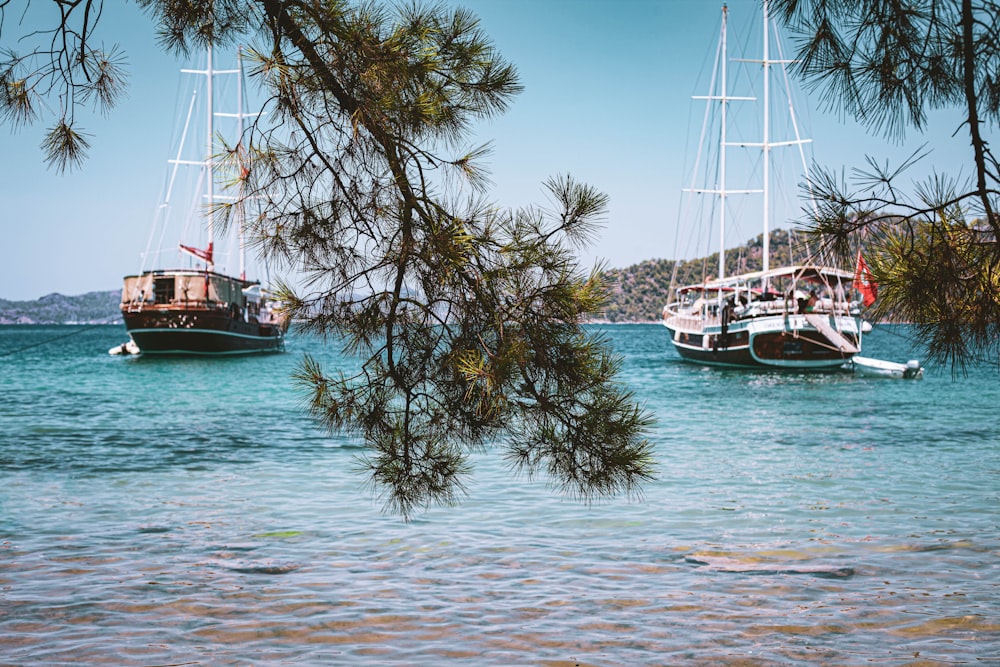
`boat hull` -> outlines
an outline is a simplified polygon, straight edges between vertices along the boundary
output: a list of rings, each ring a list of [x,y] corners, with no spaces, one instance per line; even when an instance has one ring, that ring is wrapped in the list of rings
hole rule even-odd
[[[731,324],[724,333],[719,326],[701,329],[672,326],[668,320],[664,322],[676,351],[682,359],[706,365],[742,368],[779,368],[801,370],[838,370],[855,354],[858,338],[853,328],[855,324],[849,317],[839,323],[841,340],[833,341],[803,319],[770,317]]]
[[[188,308],[153,308],[134,312],[122,311],[127,331],[143,354],[204,354],[211,355],[246,354],[282,351],[284,346],[284,327],[234,318],[228,312]]]

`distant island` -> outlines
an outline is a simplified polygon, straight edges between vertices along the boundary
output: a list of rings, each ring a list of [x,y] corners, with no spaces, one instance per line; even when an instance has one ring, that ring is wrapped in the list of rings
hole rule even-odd
[[[611,303],[594,321],[617,323],[659,321],[670,290],[675,260],[651,259],[620,269],[608,269],[603,275],[611,289]],[[69,296],[53,293],[32,301],[11,301],[0,299],[0,324],[79,324],[120,323],[120,289]],[[742,245],[726,251],[727,274],[732,274],[758,270],[762,267],[762,234]],[[704,272],[712,273],[718,262],[718,253],[679,263],[674,287],[701,281]],[[772,231],[770,240],[772,264],[779,265],[794,263],[790,243],[799,240],[791,238],[787,230]],[[794,248],[794,256],[805,257],[804,249]]]
[[[122,321],[119,310],[121,290],[110,290],[108,291],[97,291],[75,296],[67,296],[57,293],[53,293],[32,301],[13,301],[0,299],[0,325],[19,324],[23,325],[38,324],[106,324],[118,323]]]

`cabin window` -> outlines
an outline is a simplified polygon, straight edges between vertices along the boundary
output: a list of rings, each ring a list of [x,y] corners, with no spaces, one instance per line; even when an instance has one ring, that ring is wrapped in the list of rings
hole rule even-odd
[[[175,280],[173,276],[162,278],[156,278],[154,282],[154,291],[155,303],[160,304],[168,304],[174,298],[175,288]]]

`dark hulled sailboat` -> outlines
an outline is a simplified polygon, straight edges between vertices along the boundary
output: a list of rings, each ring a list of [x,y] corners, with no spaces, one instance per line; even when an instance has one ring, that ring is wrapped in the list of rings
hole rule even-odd
[[[283,350],[287,322],[259,281],[246,279],[242,223],[235,225],[239,234],[239,278],[216,270],[214,253],[215,241],[211,215],[206,215],[219,199],[214,192],[213,143],[215,139],[215,117],[228,116],[237,120],[237,139],[243,132],[242,65],[233,70],[219,71],[212,67],[212,49],[208,48],[207,68],[183,72],[204,76],[205,117],[208,127],[204,158],[197,160],[181,160],[184,140],[191,125],[198,90],[192,98],[176,159],[170,161],[173,167],[162,210],[169,204],[178,168],[182,166],[199,167],[204,190],[202,206],[197,207],[207,222],[207,249],[202,249],[181,244],[177,251],[195,260],[198,267],[144,270],[124,278],[121,309],[126,328],[133,343],[128,349],[146,354],[240,354]],[[239,111],[235,114],[219,114],[213,108],[213,83],[216,75],[234,74],[239,77],[238,91]]]
[[[749,61],[761,65],[764,84],[762,99],[761,141],[735,142],[727,137],[727,110],[731,101],[755,101],[755,96],[735,96],[727,87],[727,66],[726,37],[728,10],[724,5],[722,27],[712,91],[703,98],[711,105],[705,117],[719,118],[713,125],[719,134],[710,138],[703,136],[703,145],[717,146],[716,167],[708,184],[687,192],[716,197],[719,235],[718,273],[696,284],[679,287],[663,310],[663,324],[678,355],[687,361],[716,366],[805,370],[839,370],[860,352],[862,331],[858,303],[852,300],[852,273],[806,260],[803,264],[773,268],[769,265],[770,209],[768,196],[770,164],[773,147],[799,146],[807,141],[798,136],[798,123],[790,123],[796,134],[788,140],[776,141],[770,136],[769,87],[767,83],[772,65],[784,66],[788,61],[770,58],[769,37],[771,27],[767,0],[763,1],[763,57]],[[726,276],[725,243],[727,204],[729,195],[759,193],[763,195],[762,271]],[[727,185],[726,151],[728,147],[761,148],[760,188],[732,189]],[[789,99],[787,109],[794,120],[794,111]],[[691,233],[685,219],[681,227]]]

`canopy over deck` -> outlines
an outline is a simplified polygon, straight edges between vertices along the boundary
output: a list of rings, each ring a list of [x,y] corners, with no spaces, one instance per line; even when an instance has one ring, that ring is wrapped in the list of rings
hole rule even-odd
[[[799,265],[782,267],[766,271],[759,271],[728,276],[720,280],[716,279],[701,283],[682,286],[677,291],[682,294],[693,292],[723,292],[749,289],[750,284],[757,283],[762,285],[783,279],[788,279],[816,284],[850,284],[855,276],[851,273],[837,268],[808,265]]]

